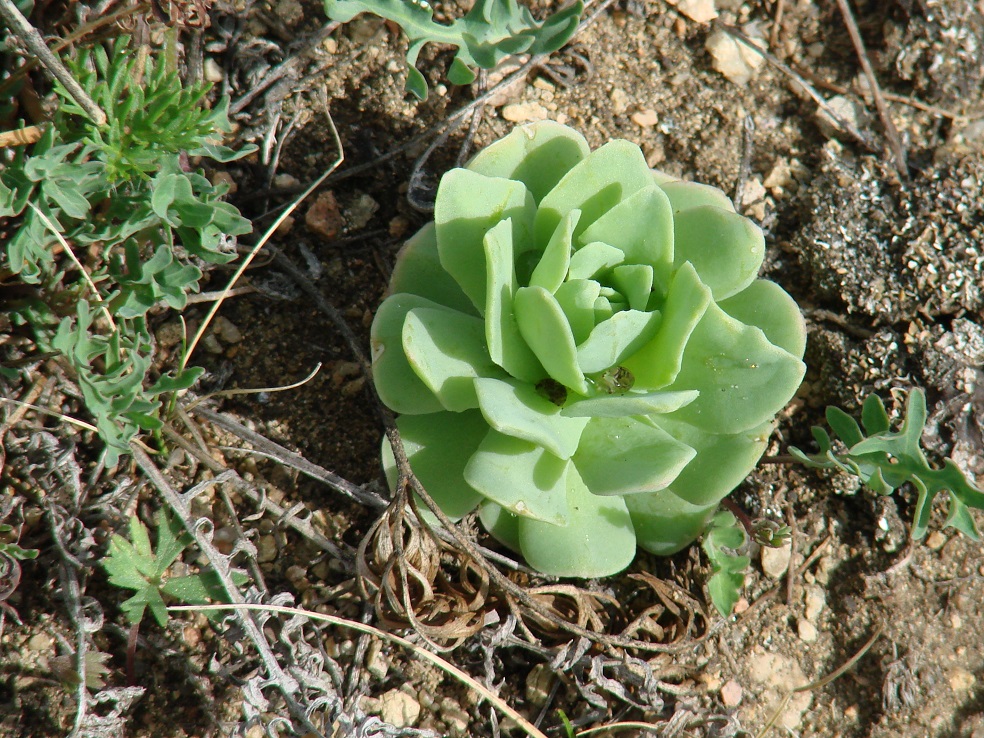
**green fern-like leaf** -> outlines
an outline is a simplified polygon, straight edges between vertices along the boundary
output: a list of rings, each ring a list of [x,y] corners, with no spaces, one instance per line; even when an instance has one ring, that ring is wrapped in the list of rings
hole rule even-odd
[[[524,53],[535,54],[552,52],[562,47],[575,32],[583,9],[583,2],[578,0],[541,22],[537,22],[527,8],[519,5],[516,0],[476,0],[468,14],[447,26],[433,21],[433,10],[426,0],[325,0],[326,13],[331,20],[346,22],[363,12],[369,12],[399,24],[410,40],[407,56],[408,74],[406,89],[423,101],[427,96],[427,82],[414,65],[420,52],[427,43],[434,42],[457,46],[458,51],[448,72],[448,79],[454,84],[468,84],[475,79],[474,67],[493,68],[508,55]]]
[[[790,453],[806,465],[817,468],[836,469],[855,475],[872,491],[881,495],[890,494],[907,482],[914,486],[918,494],[911,531],[912,539],[919,540],[926,534],[934,500],[942,491],[949,494],[949,507],[944,527],[954,527],[975,540],[980,540],[980,535],[969,508],[984,509],[984,492],[973,485],[952,460],[946,459],[942,469],[932,468],[921,449],[921,439],[927,416],[925,392],[915,387],[908,396],[904,418],[897,433],[891,430],[889,417],[880,398],[871,394],[864,402],[861,415],[863,430],[853,418],[837,408],[827,408],[827,422],[847,447],[846,453],[835,452],[830,436],[822,429],[814,426],[813,435],[820,448],[820,453],[809,455],[796,448],[790,448]]]
[[[708,581],[708,590],[712,603],[722,616],[729,616],[740,596],[744,583],[744,574],[750,563],[749,557],[740,553],[746,547],[747,539],[744,529],[734,515],[726,510],[719,510],[712,519],[703,537],[702,546],[712,567],[712,575]]]

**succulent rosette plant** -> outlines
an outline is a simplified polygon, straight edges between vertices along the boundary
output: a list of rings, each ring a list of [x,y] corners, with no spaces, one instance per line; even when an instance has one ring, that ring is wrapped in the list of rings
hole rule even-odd
[[[657,554],[673,554],[699,537],[722,499],[748,474],[763,453],[777,414],[795,393],[804,374],[805,327],[794,300],[774,282],[756,278],[764,256],[763,233],[717,188],[678,180],[650,168],[637,144],[615,139],[592,152],[579,132],[547,120],[518,128],[442,178],[436,198],[434,219],[409,240],[397,258],[388,295],[376,314],[371,333],[375,385],[382,401],[399,415],[397,422],[413,470],[442,510],[454,521],[476,509],[489,532],[540,571],[551,575],[591,577],[616,574],[633,560],[637,546]],[[383,461],[391,486],[397,481],[392,451],[384,441]]]

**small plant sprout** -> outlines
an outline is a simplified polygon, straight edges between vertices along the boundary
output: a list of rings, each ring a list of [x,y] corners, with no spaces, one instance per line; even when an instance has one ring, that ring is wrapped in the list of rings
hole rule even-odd
[[[434,22],[432,5],[424,0],[325,0],[326,14],[334,21],[347,22],[360,13],[369,12],[398,24],[408,36],[409,44],[406,58],[408,69],[406,89],[420,100],[426,100],[428,89],[424,76],[414,67],[420,52],[428,42],[448,44],[457,47],[458,51],[448,72],[448,80],[454,84],[470,84],[476,77],[473,67],[492,69],[509,55],[549,53],[561,48],[576,31],[584,3],[578,0],[539,23],[528,10],[515,0],[476,0],[466,15],[447,25]]]
[[[716,188],[677,180],[649,168],[638,145],[615,139],[593,152],[578,132],[548,120],[520,127],[441,179],[433,220],[408,241],[397,258],[388,297],[377,311],[371,333],[375,385],[383,402],[400,415],[397,422],[413,469],[440,507],[455,521],[475,509],[489,532],[544,574],[595,577],[615,574],[631,562],[638,547],[665,556],[691,544],[706,528],[721,501],[758,463],[779,412],[798,388],[804,373],[805,325],[796,303],[777,284],[756,278],[764,255],[764,235]],[[393,454],[384,442],[384,464],[391,486],[398,479]]]
[[[858,477],[875,494],[887,496],[907,482],[911,483],[918,493],[911,530],[912,539],[919,540],[926,535],[934,501],[938,494],[945,491],[949,496],[949,507],[944,527],[954,527],[974,540],[981,540],[970,509],[984,509],[984,492],[974,486],[952,460],[946,459],[942,469],[934,469],[928,462],[921,448],[921,440],[927,417],[926,397],[923,389],[915,388],[910,391],[900,429],[896,432],[891,430],[890,420],[882,400],[874,394],[868,396],[862,405],[861,424],[837,407],[827,407],[826,419],[831,428],[848,449],[843,453],[835,453],[831,437],[823,428],[813,427],[812,433],[820,448],[819,454],[808,455],[796,448],[790,448],[790,453],[798,460],[812,467],[840,470]]]

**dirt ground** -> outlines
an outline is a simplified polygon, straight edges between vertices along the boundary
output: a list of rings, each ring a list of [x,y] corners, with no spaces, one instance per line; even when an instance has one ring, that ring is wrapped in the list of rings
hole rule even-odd
[[[393,25],[365,16],[311,41],[327,22],[319,3],[275,0],[239,8],[216,1],[210,27],[186,47],[234,104],[238,140],[258,143],[260,153],[228,166],[234,201],[261,230],[337,158],[328,114],[341,140],[346,160],[271,240],[339,313],[364,347],[398,247],[430,217],[409,203],[427,204],[441,172],[522,122],[550,117],[581,130],[593,148],[616,137],[638,142],[652,167],[723,188],[768,234],[764,276],[779,282],[802,306],[809,322],[808,374],[766,453],[778,456],[790,445],[814,449],[809,430],[830,403],[856,414],[864,397],[876,391],[895,409],[910,387],[927,389],[930,415],[924,442],[935,464],[949,455],[981,486],[984,470],[984,5],[966,0],[878,0],[851,6],[908,164],[898,166],[837,2],[716,0],[717,22],[693,21],[701,3],[631,0],[609,4],[561,51],[496,94],[440,142],[434,128],[519,67],[484,75],[469,89],[443,83],[449,50],[428,45],[417,64],[432,85],[429,100],[420,104],[403,93],[405,39]],[[445,655],[550,735],[563,735],[558,709],[580,730],[626,722],[619,735],[983,738],[984,734],[984,550],[943,523],[946,509],[939,505],[926,540],[908,541],[915,492],[876,499],[846,476],[765,462],[732,496],[749,513],[792,525],[792,550],[756,552],[738,615],[726,620],[712,614],[702,589],[708,568],[697,548],[663,560],[643,555],[618,578],[577,584],[636,613],[654,602],[634,575],[647,573],[673,584],[679,615],[661,615],[668,654],[600,646],[552,633],[530,644],[501,600],[490,596],[483,628]],[[127,595],[108,586],[93,557],[133,510],[149,521],[158,499],[134,466],[97,479],[76,514],[55,520],[69,493],[54,471],[25,478],[50,480],[45,502],[27,502],[22,544],[42,549],[9,599],[24,624],[7,619],[0,642],[0,735],[62,735],[74,727],[78,688],[66,682],[63,658],[74,650],[80,609],[92,616],[84,635],[106,658],[105,686],[89,685],[89,695],[110,695],[79,734],[174,736],[264,734],[243,721],[254,712],[273,730],[288,708],[257,681],[263,666],[240,634],[214,628],[202,617],[179,616],[164,630],[145,620],[136,649],[133,685],[127,685],[127,624],[117,606]],[[222,397],[210,405],[368,492],[384,495],[378,456],[382,422],[350,348],[322,308],[263,252],[242,284],[256,288],[228,300],[205,348],[194,359],[209,370],[197,392],[282,386],[319,374],[294,390]],[[244,441],[198,417],[210,455],[265,492],[284,514],[260,514],[242,489],[199,496],[194,511],[215,521],[215,541],[241,526],[258,548],[254,566],[271,594],[289,592],[296,603],[378,625],[379,617],[357,594],[351,562],[336,560],[284,522],[301,517],[350,556],[381,512],[263,457],[238,451]],[[494,735],[509,731],[473,693],[398,647],[328,628],[307,652],[270,625],[270,640],[310,659],[299,673],[320,675],[326,684],[304,683],[314,725],[328,735]],[[212,475],[205,462],[176,450],[165,464],[175,486],[184,489]],[[733,43],[728,27],[760,40],[772,58],[748,52],[724,71],[709,50]],[[31,415],[7,433],[8,473],[39,468],[13,459],[32,434]],[[156,329],[164,366],[174,357],[175,314],[161,314]],[[71,540],[78,567],[73,585],[52,538]],[[235,105],[289,59],[287,72],[238,109]],[[75,438],[79,468],[90,470],[97,447]],[[838,110],[840,122],[823,117],[804,84]],[[461,15],[459,3],[435,3],[444,18]],[[194,326],[208,307],[195,304],[183,316]],[[64,450],[73,432],[48,428]],[[220,289],[229,273],[216,270],[208,289]],[[445,571],[455,575],[456,559],[444,556]],[[603,616],[612,628],[630,615]],[[538,1],[539,18],[557,5]],[[477,542],[495,547],[470,523]]]

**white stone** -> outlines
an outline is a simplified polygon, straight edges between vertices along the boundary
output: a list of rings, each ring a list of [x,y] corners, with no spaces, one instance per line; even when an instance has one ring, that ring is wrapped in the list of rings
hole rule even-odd
[[[763,56],[736,39],[723,30],[719,29],[710,35],[705,43],[705,47],[713,58],[712,67],[730,81],[739,86],[744,86],[755,77],[765,61]],[[756,45],[765,48],[764,40],[749,33],[746,26],[746,34]]]
[[[762,569],[765,574],[772,579],[779,579],[787,570],[790,562],[791,554],[791,545],[789,543],[779,548],[775,548],[764,546],[762,547],[760,557]]]
[[[816,641],[818,637],[818,632],[816,627],[808,620],[804,619],[800,619],[797,624],[798,635],[801,640],[808,643],[812,643]]]
[[[397,689],[393,689],[383,694],[379,699],[380,707],[379,715],[382,720],[398,728],[408,727],[414,724],[419,717],[421,709],[419,702],[406,692]]]
[[[509,103],[502,108],[502,116],[505,120],[516,123],[523,123],[548,119],[548,111],[543,106],[536,102]]]
[[[666,0],[672,5],[676,6],[679,11],[684,15],[695,22],[702,23],[710,21],[718,17],[714,0]]]

